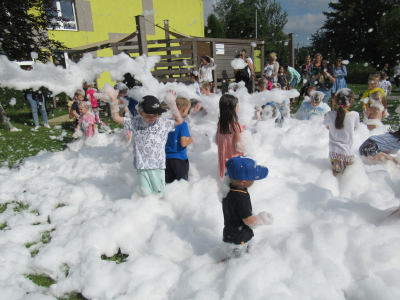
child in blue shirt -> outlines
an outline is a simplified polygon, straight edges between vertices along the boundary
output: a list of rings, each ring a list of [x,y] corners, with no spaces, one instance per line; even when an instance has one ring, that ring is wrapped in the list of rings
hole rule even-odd
[[[166,155],[166,160],[165,183],[171,183],[175,180],[182,180],[180,179],[188,180],[189,164],[188,158],[187,156],[186,147],[193,142],[193,137],[190,136],[188,125],[184,120],[180,125],[176,126],[174,132],[169,132],[167,142],[165,147]],[[191,105],[190,101],[183,95],[178,95],[176,102],[177,107],[180,113],[182,118],[185,118],[187,115]]]
[[[318,118],[323,119],[326,113],[330,111],[330,107],[325,103],[321,102],[324,97],[324,93],[316,91],[311,91],[310,96],[310,98],[306,97],[304,101],[302,102],[301,106],[295,115],[296,118],[300,120],[307,120],[314,119]]]

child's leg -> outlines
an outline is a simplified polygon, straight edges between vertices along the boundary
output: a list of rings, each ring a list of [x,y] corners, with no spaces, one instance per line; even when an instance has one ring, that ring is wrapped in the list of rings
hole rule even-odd
[[[225,243],[226,255],[227,253],[225,261],[232,259],[240,258],[244,253],[248,253],[249,251],[249,242],[248,243],[240,244]]]
[[[101,126],[105,126],[105,123],[104,122],[100,120],[99,113],[99,107],[94,108],[92,109],[95,116],[96,123],[97,121]]]
[[[189,165],[189,161],[187,160],[173,159],[167,159],[166,179],[166,183],[171,183],[175,180],[179,180],[183,179],[187,181],[188,179]]]
[[[10,130],[14,128],[10,123],[3,108],[0,103],[0,117],[3,121],[9,128]]]
[[[331,162],[333,174],[336,177],[340,172],[341,174],[341,161],[338,159],[331,159]]]
[[[176,178],[175,173],[173,167],[171,163],[171,159],[166,159],[165,179],[166,184],[172,183]]]
[[[335,177],[340,173],[343,173],[346,167],[352,164],[353,163],[353,159],[352,158],[347,160],[339,159],[332,159],[331,157],[331,161],[333,174]]]
[[[165,170],[163,169],[153,169],[151,170],[137,170],[138,177],[139,181],[139,188],[141,195],[147,195],[153,192],[161,196],[163,195],[165,188]]]

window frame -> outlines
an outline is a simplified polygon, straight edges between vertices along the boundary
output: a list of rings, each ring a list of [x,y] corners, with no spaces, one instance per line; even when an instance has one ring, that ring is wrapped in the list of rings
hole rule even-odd
[[[57,20],[53,23],[49,24],[48,29],[54,30],[69,31],[79,31],[78,26],[77,18],[76,16],[75,1],[73,0],[55,0],[54,2],[56,6],[57,18],[62,18],[61,3],[59,2],[64,1],[66,1],[71,2],[73,15],[75,21],[68,21],[68,22]],[[73,24],[71,23],[75,24],[75,28],[67,28],[66,29],[65,24]],[[53,25],[53,24],[58,24],[54,26]]]

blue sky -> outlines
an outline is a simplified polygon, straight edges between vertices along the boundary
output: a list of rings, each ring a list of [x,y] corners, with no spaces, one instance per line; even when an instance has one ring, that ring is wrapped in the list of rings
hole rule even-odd
[[[295,33],[295,44],[300,43],[300,47],[304,45],[309,45],[310,41],[306,38],[310,38],[312,33],[315,33],[324,23],[325,17],[321,12],[329,10],[328,3],[333,1],[327,0],[276,0],[281,3],[282,8],[288,12],[288,22],[285,27],[284,31],[287,33]],[[212,11],[212,3],[217,0],[203,0],[205,20],[206,22],[207,17]]]

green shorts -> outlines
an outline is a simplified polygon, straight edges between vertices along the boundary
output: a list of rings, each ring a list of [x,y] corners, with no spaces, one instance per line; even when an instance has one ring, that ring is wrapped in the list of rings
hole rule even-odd
[[[164,194],[165,186],[165,169],[137,169],[137,174],[139,182],[139,190],[141,195],[148,195],[154,192],[156,194],[161,196]]]

